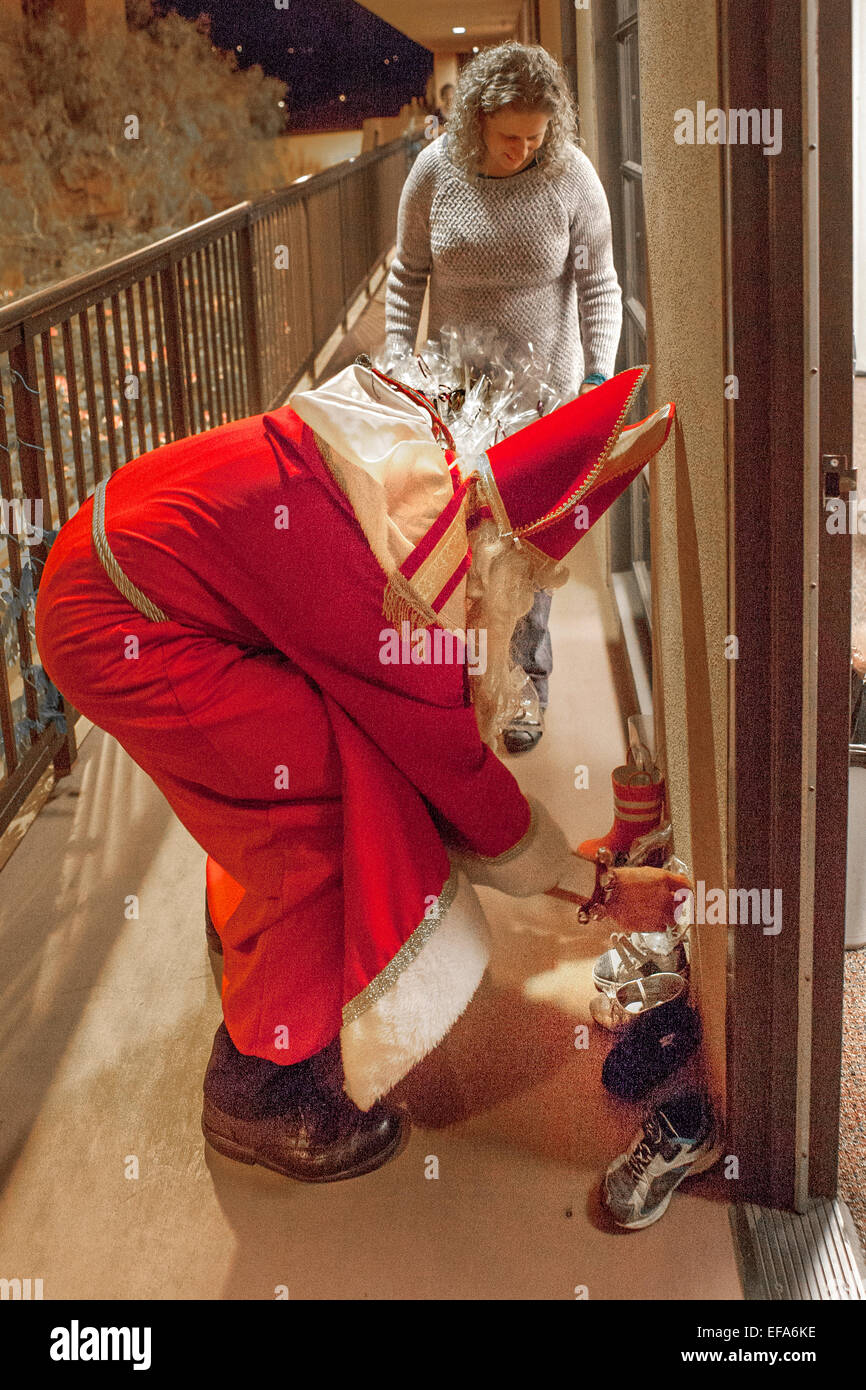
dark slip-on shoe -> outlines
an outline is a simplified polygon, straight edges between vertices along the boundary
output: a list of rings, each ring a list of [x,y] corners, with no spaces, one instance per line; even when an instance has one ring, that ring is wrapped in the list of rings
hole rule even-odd
[[[530,717],[518,716],[503,731],[503,741],[506,751],[513,755],[529,751],[539,743],[544,731],[543,712],[540,712],[537,720]]]

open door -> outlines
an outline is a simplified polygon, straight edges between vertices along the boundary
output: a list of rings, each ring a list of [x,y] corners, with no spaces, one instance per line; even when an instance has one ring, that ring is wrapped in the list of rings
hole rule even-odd
[[[741,394],[729,407],[731,626],[740,648],[731,673],[732,721],[730,882],[738,888],[782,891],[782,930],[773,935],[751,926],[731,929],[729,964],[729,1150],[740,1159],[739,1199],[801,1213],[836,1195],[845,920],[850,672],[851,535],[828,529],[826,499],[852,486],[852,228],[851,17],[849,4],[819,5],[818,0],[780,0],[771,13],[757,0],[722,0],[723,93],[726,107],[779,110],[783,123],[782,149],[773,157],[743,147],[725,149],[729,373],[737,374]]]

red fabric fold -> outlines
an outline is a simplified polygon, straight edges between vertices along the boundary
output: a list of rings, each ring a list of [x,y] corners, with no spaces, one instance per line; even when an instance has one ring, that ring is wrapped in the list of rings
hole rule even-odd
[[[106,491],[106,529],[111,549],[132,581],[170,616],[166,624],[150,624],[111,586],[91,546],[89,502],[62,528],[45,566],[36,613],[38,650],[48,672],[75,707],[114,736],[152,778],[201,847],[236,881],[222,885],[234,907],[218,925],[225,947],[223,1008],[229,1033],[241,1051],[287,1064],[319,1050],[339,1031],[342,1008],[380,974],[418,925],[449,875],[445,837],[483,854],[497,855],[521,838],[529,822],[529,806],[508,769],[481,743],[460,665],[387,665],[381,659],[385,578],[349,506],[317,452],[311,433],[287,407],[163,447],[122,467]],[[124,660],[124,642],[131,633],[140,643],[139,660]],[[290,1045],[279,1046],[279,1029],[286,1024]],[[274,779],[280,767],[287,768],[287,784]]]

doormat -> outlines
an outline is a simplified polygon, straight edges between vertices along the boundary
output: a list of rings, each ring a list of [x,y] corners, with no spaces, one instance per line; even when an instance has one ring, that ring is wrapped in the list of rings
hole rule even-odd
[[[815,1199],[805,1212],[793,1212],[762,1207],[749,1203],[735,1203],[729,1210],[745,1300],[769,1301],[866,1301],[865,1267],[856,1248],[856,1233],[844,1203],[837,1200]]]

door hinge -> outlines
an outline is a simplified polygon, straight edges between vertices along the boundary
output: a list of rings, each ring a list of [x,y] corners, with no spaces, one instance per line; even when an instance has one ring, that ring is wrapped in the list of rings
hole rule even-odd
[[[844,494],[857,491],[857,470],[848,467],[848,456],[839,454],[824,454],[822,458],[823,495],[825,499],[838,497]]]

